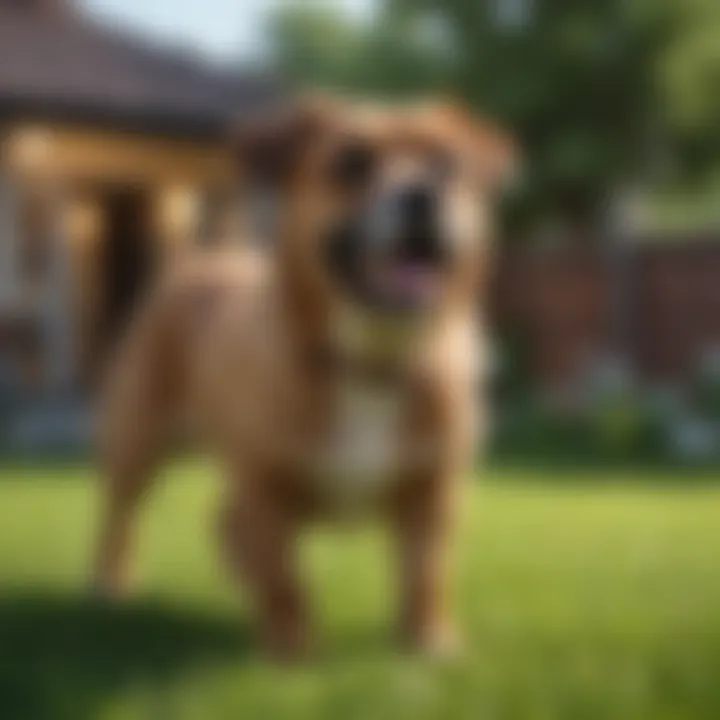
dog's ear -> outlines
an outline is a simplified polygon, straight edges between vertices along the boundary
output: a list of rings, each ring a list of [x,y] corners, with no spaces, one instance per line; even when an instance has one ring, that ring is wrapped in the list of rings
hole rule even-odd
[[[236,124],[232,134],[232,146],[239,173],[252,186],[259,186],[265,189],[277,190],[290,180],[311,143],[329,124],[336,106],[328,97],[313,95],[297,100],[289,106],[265,115],[243,120]]]
[[[475,120],[474,125],[474,136],[475,156],[478,170],[482,180],[494,192],[502,193],[512,189],[519,183],[522,169],[520,151],[515,139],[503,130],[488,122]]]
[[[476,117],[469,111],[454,102],[449,102],[434,107],[436,121],[442,124],[445,130],[458,140],[473,163],[476,173],[485,188],[494,193],[501,193],[511,188],[518,182],[521,171],[520,151],[513,137],[490,120]]]

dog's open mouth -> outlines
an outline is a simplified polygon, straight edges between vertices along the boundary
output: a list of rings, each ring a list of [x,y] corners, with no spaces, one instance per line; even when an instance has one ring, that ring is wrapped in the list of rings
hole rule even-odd
[[[440,267],[425,262],[402,260],[383,260],[385,261],[370,264],[366,267],[365,282],[368,293],[379,304],[389,309],[402,310],[420,310],[433,305],[440,295],[442,283],[442,272]]]
[[[417,242],[396,242],[390,244],[391,248],[376,250],[351,226],[332,233],[327,248],[327,258],[331,272],[336,280],[360,303],[381,312],[400,313],[413,313],[427,311],[441,300],[448,268],[447,258],[442,251],[442,243],[421,237]]]

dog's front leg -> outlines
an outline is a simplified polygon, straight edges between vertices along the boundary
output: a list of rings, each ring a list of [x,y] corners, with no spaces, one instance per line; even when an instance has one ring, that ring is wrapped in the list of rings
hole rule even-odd
[[[268,479],[256,477],[247,479],[241,487],[233,487],[221,513],[221,538],[225,557],[235,578],[244,581],[256,612],[263,645],[273,658],[283,661],[297,660],[306,655],[310,648],[310,631],[308,617],[296,567],[296,548],[300,517],[296,510]]]
[[[459,478],[440,470],[435,472],[428,472],[408,480],[404,492],[399,495],[393,509],[394,521],[401,566],[400,629],[402,641],[413,650],[432,655],[452,655],[458,648],[458,639],[451,616],[449,565],[450,544],[454,523],[454,503]]]

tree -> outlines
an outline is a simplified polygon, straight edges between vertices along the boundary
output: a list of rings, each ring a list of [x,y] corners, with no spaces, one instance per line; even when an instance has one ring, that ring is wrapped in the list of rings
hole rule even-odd
[[[667,37],[657,63],[658,76],[663,95],[668,149],[677,173],[685,179],[694,178],[702,179],[708,172],[717,171],[720,157],[720,4],[714,0],[687,0],[683,2],[664,0],[654,12],[663,19]]]

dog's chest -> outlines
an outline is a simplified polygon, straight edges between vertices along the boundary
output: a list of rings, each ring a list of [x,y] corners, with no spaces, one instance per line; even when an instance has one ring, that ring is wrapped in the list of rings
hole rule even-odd
[[[402,455],[401,436],[405,402],[404,393],[396,389],[378,388],[368,385],[348,381],[339,387],[329,430],[316,450],[313,465],[317,480],[335,501],[340,503],[353,504],[368,500],[388,485],[397,474],[401,466]]]

